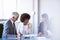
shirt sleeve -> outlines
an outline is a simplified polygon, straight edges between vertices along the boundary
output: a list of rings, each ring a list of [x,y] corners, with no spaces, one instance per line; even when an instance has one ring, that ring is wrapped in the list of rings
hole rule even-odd
[[[27,32],[32,33],[32,24],[30,22],[28,25],[29,31]]]
[[[4,25],[3,33],[2,37],[6,37],[9,32],[8,25],[7,21]]]
[[[20,22],[17,29],[17,34],[21,33],[22,35],[23,27],[23,26]]]

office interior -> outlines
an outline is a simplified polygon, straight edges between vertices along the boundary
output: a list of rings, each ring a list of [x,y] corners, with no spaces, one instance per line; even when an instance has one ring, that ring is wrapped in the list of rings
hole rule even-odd
[[[33,27],[33,29],[32,27],[33,31],[33,34],[38,34],[38,27],[39,23],[43,20],[41,20],[41,15],[45,13],[48,14],[50,23],[50,28],[52,29],[50,29],[52,33],[52,40],[60,40],[60,34],[59,36],[60,32],[59,29],[60,31],[60,0],[0,0],[0,23],[3,24],[4,24],[6,20],[10,18],[12,13],[12,12],[16,11],[15,12],[17,11],[20,15],[23,13],[27,13],[31,15],[30,23],[31,21]],[[17,22],[16,20],[16,28],[18,25],[20,20],[19,18]],[[39,40],[40,40],[39,36],[38,39]]]

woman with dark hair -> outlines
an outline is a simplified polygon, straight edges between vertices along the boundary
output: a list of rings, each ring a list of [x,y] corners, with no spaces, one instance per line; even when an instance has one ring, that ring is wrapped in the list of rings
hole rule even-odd
[[[18,36],[19,37],[23,36],[21,35],[26,35],[31,33],[32,31],[32,26],[30,22],[29,24],[30,16],[30,15],[26,13],[23,13],[20,18],[21,23],[19,25],[17,30]]]
[[[30,16],[29,14],[25,13],[21,15],[20,21],[23,22],[24,26],[25,25],[29,22]]]

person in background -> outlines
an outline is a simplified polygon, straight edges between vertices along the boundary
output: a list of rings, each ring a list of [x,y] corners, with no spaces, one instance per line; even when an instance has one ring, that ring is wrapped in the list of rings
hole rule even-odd
[[[6,38],[10,36],[7,35],[17,35],[16,27],[15,24],[15,20],[16,22],[19,16],[18,12],[13,12],[11,18],[7,21],[6,22],[4,25],[2,38]]]
[[[51,33],[48,28],[49,28],[49,19],[47,14],[42,14],[42,23],[41,21],[38,27],[38,36],[42,36],[49,37],[50,32]]]
[[[23,13],[20,18],[21,24],[20,22],[18,26],[17,33],[18,35],[16,36],[20,37],[24,35],[27,35],[31,33],[32,31],[32,26],[30,22],[29,23],[30,17],[31,16],[27,13]]]

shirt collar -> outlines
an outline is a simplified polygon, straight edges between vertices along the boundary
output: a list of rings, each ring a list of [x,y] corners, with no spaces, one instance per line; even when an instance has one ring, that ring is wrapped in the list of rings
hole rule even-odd
[[[11,19],[12,25],[14,23]]]

